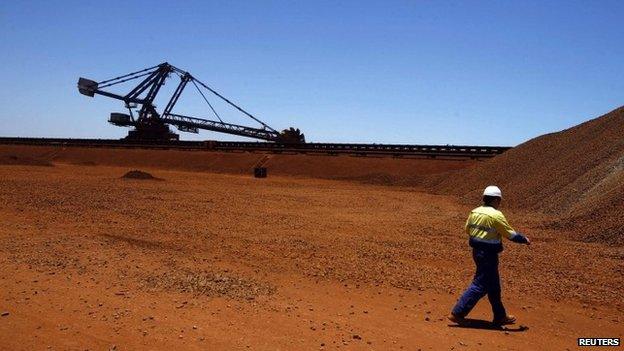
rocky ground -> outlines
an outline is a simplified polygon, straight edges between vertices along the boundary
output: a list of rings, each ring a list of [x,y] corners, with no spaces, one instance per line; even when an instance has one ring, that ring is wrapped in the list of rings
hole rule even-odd
[[[543,225],[549,218],[517,212],[506,212],[512,224],[534,240],[530,247],[508,243],[501,257],[504,295],[508,310],[518,316],[519,324],[506,330],[492,330],[477,321],[473,328],[452,327],[444,318],[470,280],[473,267],[462,229],[469,206],[452,196],[431,195],[410,187],[391,187],[340,181],[274,177],[255,179],[247,175],[229,175],[141,168],[160,180],[122,178],[132,168],[55,163],[51,165],[0,165],[0,283],[0,345],[7,350],[51,349],[55,350],[220,349],[258,350],[325,349],[485,350],[576,349],[576,337],[622,337],[623,248],[568,240],[554,228]],[[481,301],[471,318],[490,320],[487,300]]]

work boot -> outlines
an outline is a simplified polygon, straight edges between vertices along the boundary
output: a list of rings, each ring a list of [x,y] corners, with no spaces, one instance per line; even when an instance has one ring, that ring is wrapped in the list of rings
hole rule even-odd
[[[462,316],[460,316],[452,313],[446,318],[452,322],[457,324],[461,324],[465,322],[465,318]]]
[[[512,315],[508,315],[506,316],[498,319],[494,319],[493,324],[499,326],[514,324],[516,321],[516,317]]]

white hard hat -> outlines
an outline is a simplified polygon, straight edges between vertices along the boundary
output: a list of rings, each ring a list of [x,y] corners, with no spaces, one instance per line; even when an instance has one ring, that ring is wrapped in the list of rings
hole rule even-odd
[[[502,193],[500,189],[496,186],[492,185],[486,187],[483,193],[483,196],[489,196],[502,198]]]

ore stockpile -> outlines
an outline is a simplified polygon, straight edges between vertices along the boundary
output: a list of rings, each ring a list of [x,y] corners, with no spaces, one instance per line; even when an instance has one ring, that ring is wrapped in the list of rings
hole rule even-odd
[[[620,245],[624,244],[624,151],[624,108],[620,107],[604,115],[560,132],[544,135],[528,141],[501,155],[470,169],[436,178],[429,183],[433,191],[461,196],[466,199],[474,198],[481,188],[490,183],[497,184],[504,189],[505,203],[512,207],[546,213],[552,220],[551,226],[564,230],[569,229],[576,238],[586,241],[593,241]]]

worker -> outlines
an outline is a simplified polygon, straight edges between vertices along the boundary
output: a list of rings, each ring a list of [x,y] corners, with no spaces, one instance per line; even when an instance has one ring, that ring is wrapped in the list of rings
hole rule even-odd
[[[507,314],[501,300],[501,287],[498,269],[498,255],[503,249],[502,236],[514,242],[530,245],[529,238],[515,231],[508,223],[502,212],[498,210],[502,200],[501,190],[496,186],[487,186],[483,193],[483,205],[472,210],[465,225],[465,230],[469,237],[469,244],[472,248],[472,255],[477,269],[471,284],[462,295],[454,307],[449,318],[452,322],[460,324],[465,323],[465,318],[481,298],[487,295],[493,311],[493,325],[498,326],[515,323],[516,317]]]

